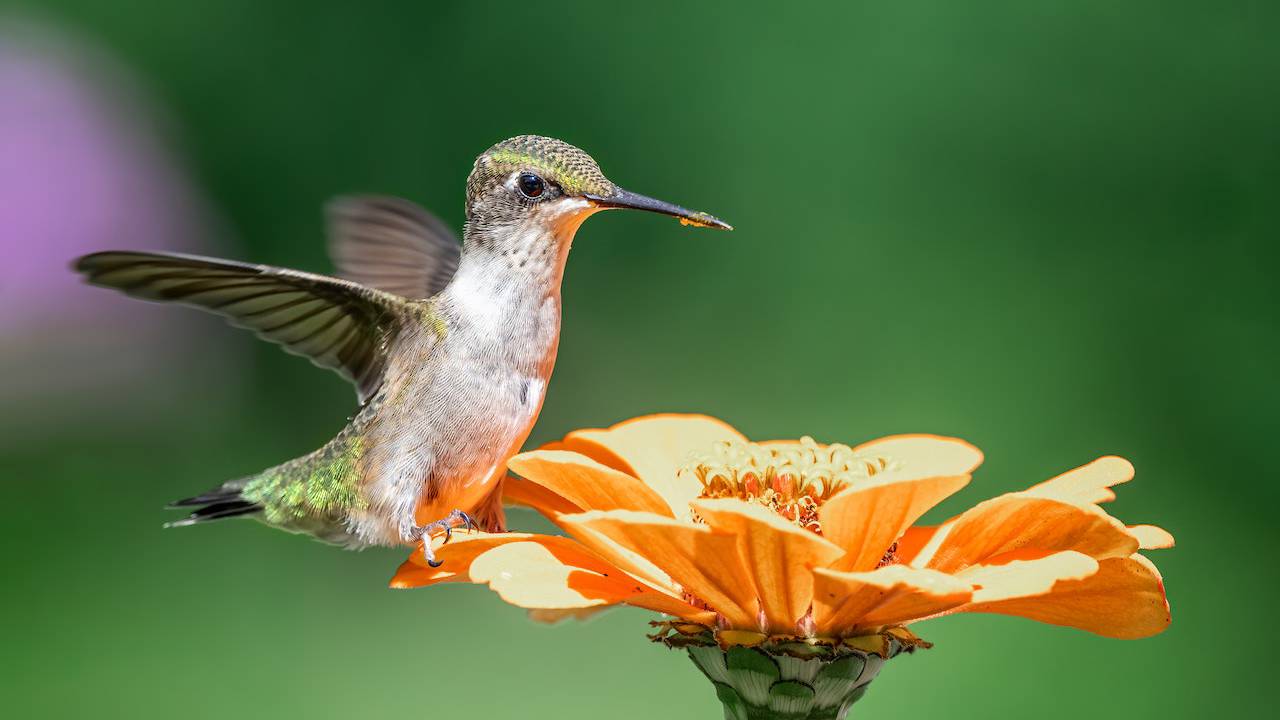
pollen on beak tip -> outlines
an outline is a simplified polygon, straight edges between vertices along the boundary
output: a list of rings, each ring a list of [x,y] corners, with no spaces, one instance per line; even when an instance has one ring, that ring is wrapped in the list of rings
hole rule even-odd
[[[729,230],[734,230],[733,226],[705,213],[697,213],[691,217],[679,217],[678,219],[681,225],[688,226]]]

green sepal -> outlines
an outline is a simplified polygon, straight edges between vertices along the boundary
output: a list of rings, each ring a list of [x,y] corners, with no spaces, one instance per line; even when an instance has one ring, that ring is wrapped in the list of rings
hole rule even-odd
[[[890,657],[928,644],[903,640],[884,631],[879,643],[870,643],[871,651],[860,649],[843,642],[809,642],[792,638],[772,638],[753,647],[734,645],[724,648],[708,642],[708,637],[700,631],[679,633],[679,640],[669,644],[686,650],[695,666],[711,680],[723,707],[726,720],[844,720],[854,703],[861,698],[886,661],[881,652]],[[666,642],[668,638],[660,634],[655,640]]]
[[[725,652],[725,664],[730,682],[746,702],[753,706],[758,706],[767,704],[771,686],[781,678],[778,663],[763,652],[755,649],[735,646]]]
[[[714,682],[714,686],[718,697],[723,704],[725,720],[749,720],[750,716],[748,706],[738,693],[730,686],[724,683]]]
[[[777,717],[794,718],[807,718],[814,705],[815,691],[810,685],[794,680],[780,680],[772,685],[769,690],[768,707]]]

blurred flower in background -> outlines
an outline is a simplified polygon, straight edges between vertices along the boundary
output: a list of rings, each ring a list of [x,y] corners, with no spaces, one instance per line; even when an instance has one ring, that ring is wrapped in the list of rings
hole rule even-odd
[[[153,387],[165,381],[164,374],[197,357],[210,368],[226,366],[208,356],[208,348],[196,347],[189,313],[150,311],[84,286],[68,268],[69,261],[84,253],[112,247],[207,252],[211,218],[183,168],[166,145],[161,113],[118,62],[83,40],[28,19],[0,18],[0,157],[0,375],[0,401],[14,426],[27,430],[107,408],[115,415],[138,412],[137,404],[165,397]],[[145,383],[153,392],[135,393]]]

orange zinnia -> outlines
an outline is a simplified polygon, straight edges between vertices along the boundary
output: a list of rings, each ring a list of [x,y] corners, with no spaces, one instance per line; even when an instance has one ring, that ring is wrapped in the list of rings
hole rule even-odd
[[[416,587],[454,580],[487,584],[509,603],[530,609],[543,618],[577,615],[619,603],[671,615],[654,639],[688,649],[699,667],[712,679],[730,717],[836,717],[857,700],[886,658],[924,643],[903,627],[911,622],[957,612],[988,612],[1015,615],[1119,638],[1140,638],[1160,632],[1171,622],[1160,574],[1137,550],[1170,547],[1174,539],[1156,526],[1126,527],[1097,505],[1115,498],[1109,487],[1132,479],[1133,467],[1120,457],[1104,457],[1026,490],[991,499],[938,526],[912,526],[926,511],[967,484],[983,454],[963,440],[927,435],[897,435],[854,446],[816,444],[811,438],[754,444],[721,420],[693,414],[640,417],[603,430],[577,430],[561,442],[512,457],[505,492],[508,501],[534,507],[570,537],[518,533],[458,535],[435,551],[442,565],[431,569],[416,551],[391,581],[394,587]]]

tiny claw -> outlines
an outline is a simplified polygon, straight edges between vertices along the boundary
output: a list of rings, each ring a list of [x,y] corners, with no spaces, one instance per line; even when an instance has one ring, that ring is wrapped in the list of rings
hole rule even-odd
[[[423,552],[424,558],[429,567],[436,568],[440,567],[444,561],[436,559],[435,554],[431,546],[431,540],[428,529],[424,528],[421,538],[423,546]]]
[[[473,531],[479,528],[470,515],[455,508],[446,518],[426,524],[419,531],[419,538],[422,542],[424,558],[429,567],[437,568],[444,564],[442,560],[436,559],[434,551],[431,546],[431,533],[436,530],[444,529],[444,539],[442,546],[451,540],[454,523],[458,523],[468,530]]]
[[[467,513],[460,510],[453,510],[448,519],[449,521],[460,520],[462,523],[462,527],[469,531],[474,531],[478,530],[478,525],[475,521],[472,516]]]

